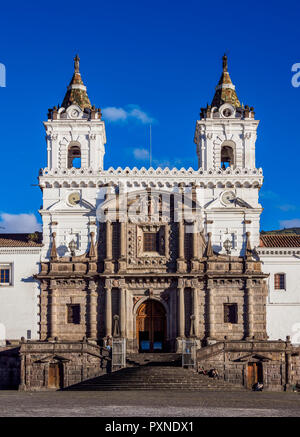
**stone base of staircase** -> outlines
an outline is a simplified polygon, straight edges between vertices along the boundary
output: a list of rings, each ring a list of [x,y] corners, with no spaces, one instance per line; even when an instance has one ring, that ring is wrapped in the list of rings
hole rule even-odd
[[[196,391],[205,391],[209,390],[222,391],[245,391],[243,387],[233,385],[223,380],[211,378],[207,376],[198,374],[193,370],[181,367],[181,354],[132,354],[126,358],[128,367],[122,369],[105,375],[88,380],[67,388],[66,390],[91,391],[106,391],[121,390],[125,391],[146,390],[151,390],[164,391],[169,390]]]

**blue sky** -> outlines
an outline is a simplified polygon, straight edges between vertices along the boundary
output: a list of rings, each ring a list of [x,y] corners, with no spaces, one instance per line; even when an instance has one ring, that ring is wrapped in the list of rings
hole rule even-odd
[[[299,17],[300,5],[296,1],[248,2],[235,1],[229,2],[220,1],[208,2],[189,0],[185,2],[160,0],[144,1],[68,1],[58,2],[54,0],[50,2],[15,1],[1,5],[0,30],[0,62],[6,66],[7,86],[0,88],[0,139],[1,153],[0,168],[1,224],[8,231],[30,231],[40,219],[37,211],[41,204],[41,191],[35,186],[39,168],[46,166],[46,146],[43,124],[48,108],[61,103],[72,75],[74,55],[78,52],[81,59],[81,71],[91,102],[105,110],[107,137],[105,166],[147,166],[149,161],[147,154],[149,143],[149,122],[152,121],[153,165],[197,167],[196,149],[193,140],[194,130],[200,107],[211,101],[221,73],[221,57],[225,51],[229,58],[229,70],[241,102],[255,107],[256,116],[260,121],[256,151],[257,167],[263,167],[265,180],[261,193],[261,202],[264,208],[260,229],[269,230],[287,226],[300,225],[299,179],[300,113],[300,88],[292,87],[292,65],[300,61],[299,45],[300,35]]]

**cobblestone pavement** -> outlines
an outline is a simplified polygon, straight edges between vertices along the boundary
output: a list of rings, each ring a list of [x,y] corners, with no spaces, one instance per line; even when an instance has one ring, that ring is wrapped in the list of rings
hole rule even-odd
[[[182,417],[254,417],[300,417],[300,393],[239,392],[145,392],[141,391],[97,392],[46,392],[34,393],[11,391],[0,391],[0,417],[7,417],[96,417],[109,417],[140,416],[165,417],[169,416]]]

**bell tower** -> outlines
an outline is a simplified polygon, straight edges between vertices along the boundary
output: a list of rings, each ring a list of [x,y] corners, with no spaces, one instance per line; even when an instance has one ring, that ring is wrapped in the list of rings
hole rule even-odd
[[[198,158],[198,173],[212,180],[199,193],[203,198],[206,233],[212,235],[212,242],[214,250],[219,253],[230,253],[235,256],[245,254],[248,233],[252,247],[258,246],[259,242],[260,216],[262,209],[259,203],[259,190],[263,182],[262,170],[255,167],[255,146],[259,121],[255,119],[254,108],[241,104],[228,71],[228,60],[225,54],[222,59],[222,73],[214,94],[211,104],[201,109],[200,118],[196,123],[194,140]]]
[[[88,249],[91,243],[91,235],[97,235],[96,213],[97,185],[97,178],[102,174],[106,140],[105,125],[101,117],[101,110],[92,105],[89,98],[79,70],[79,58],[77,54],[74,60],[74,72],[61,106],[55,107],[48,110],[48,119],[44,124],[46,132],[47,150],[47,167],[40,170],[39,185],[43,192],[43,204],[40,211],[43,221],[43,257],[47,259],[51,256],[51,248],[55,243],[57,250],[58,256],[80,255]]]
[[[212,103],[205,108],[201,108],[200,119],[197,121],[194,141],[197,147],[198,165],[198,169],[211,170],[220,168],[224,169],[228,167],[235,168],[255,169],[255,151],[256,133],[259,121],[255,119],[254,108],[240,103],[234,86],[231,80],[228,70],[228,63],[227,56],[223,55],[223,70],[213,98]]]
[[[87,92],[86,86],[83,83],[79,69],[79,63],[80,59],[77,54],[74,60],[74,73],[68,88],[61,107],[54,107],[48,110],[48,121],[43,123],[46,129],[47,149],[47,166],[48,170],[77,168],[98,170],[103,169],[103,160],[105,152],[106,135],[104,122],[101,119],[101,109],[91,105]]]

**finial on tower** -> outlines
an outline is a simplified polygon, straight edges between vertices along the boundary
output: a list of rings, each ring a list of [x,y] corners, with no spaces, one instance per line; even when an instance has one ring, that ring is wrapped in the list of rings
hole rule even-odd
[[[227,72],[228,70],[228,59],[226,54],[225,53],[222,59],[223,61],[223,72]]]
[[[74,71],[75,73],[79,73],[79,63],[80,59],[77,53],[74,59]]]

